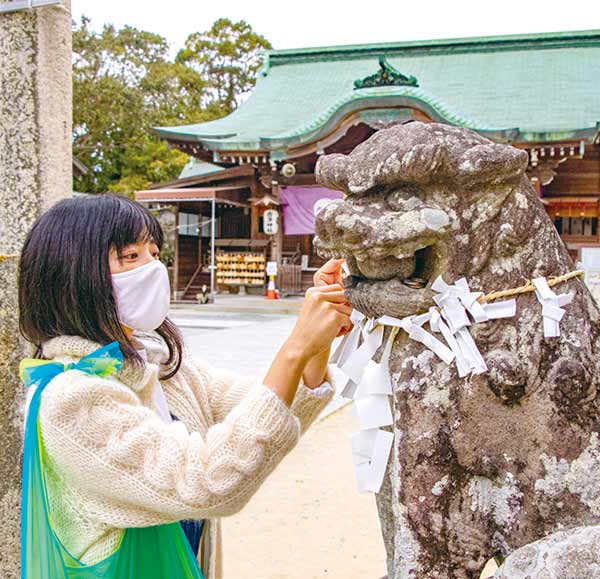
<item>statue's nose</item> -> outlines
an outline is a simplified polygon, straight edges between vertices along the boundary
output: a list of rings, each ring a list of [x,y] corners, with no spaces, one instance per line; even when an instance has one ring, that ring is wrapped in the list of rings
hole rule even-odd
[[[321,241],[328,244],[333,242],[337,245],[354,245],[361,242],[367,237],[369,227],[362,219],[358,212],[351,207],[339,205],[334,209],[327,211],[323,211],[316,217],[316,232]]]

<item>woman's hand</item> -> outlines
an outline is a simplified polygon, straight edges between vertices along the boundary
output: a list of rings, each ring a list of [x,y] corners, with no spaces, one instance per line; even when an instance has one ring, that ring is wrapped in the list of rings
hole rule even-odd
[[[315,287],[322,287],[327,285],[336,284],[343,286],[343,281],[344,277],[342,266],[347,260],[343,259],[331,259],[324,264],[313,276],[313,280]],[[352,323],[340,330],[338,337],[348,333],[352,328]]]
[[[264,380],[264,384],[275,392],[289,407],[292,403],[300,380],[303,374],[307,377],[307,369],[311,377],[304,381],[308,387],[314,388],[323,382],[330,345],[341,329],[352,325],[349,318],[352,309],[346,302],[343,289],[339,284],[334,284],[310,288],[307,292],[297,321],[291,334],[276,356]]]
[[[321,287],[327,285],[338,284],[343,287],[343,279],[342,266],[346,259],[331,259],[324,264],[313,276],[314,287]]]
[[[288,340],[289,344],[298,350],[307,361],[317,355],[327,350],[340,331],[351,327],[350,316],[352,309],[346,302],[343,287],[338,284],[332,284],[323,286],[310,288],[307,292],[296,324]]]
[[[349,317],[352,311],[344,296],[341,267],[344,260],[329,260],[314,276],[315,287],[310,288],[306,293],[304,302],[294,329],[275,358],[263,383],[273,390],[288,406],[292,404],[300,378],[303,377],[305,385],[310,388],[317,388],[326,378],[327,366],[330,346],[335,337],[350,330],[353,327]]]
[[[305,385],[309,388],[315,388],[321,385],[327,378],[327,369],[330,352],[329,348],[321,353],[311,358],[305,367],[303,374],[303,380]],[[323,265],[315,274],[313,280],[316,287],[321,287],[334,284],[343,285],[343,279],[342,266],[345,261],[344,259],[332,259]],[[351,323],[341,328],[338,333],[339,337],[352,329]]]

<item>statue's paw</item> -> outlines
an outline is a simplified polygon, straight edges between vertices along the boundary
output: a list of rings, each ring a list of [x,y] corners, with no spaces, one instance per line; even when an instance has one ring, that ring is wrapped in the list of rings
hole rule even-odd
[[[578,360],[564,357],[555,362],[548,376],[548,382],[551,387],[551,396],[553,400],[559,408],[566,409],[575,410],[581,403],[594,398],[596,394],[590,371]]]
[[[507,350],[497,349],[488,353],[485,358],[486,363],[488,367],[487,382],[489,387],[500,400],[503,404],[512,405],[518,402],[525,394],[525,386],[527,382],[527,372],[522,360]]]

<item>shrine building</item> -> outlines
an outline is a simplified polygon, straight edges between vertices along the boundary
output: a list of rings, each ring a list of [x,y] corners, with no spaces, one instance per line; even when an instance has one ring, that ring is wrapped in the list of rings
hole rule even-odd
[[[599,213],[600,189],[600,30],[267,51],[253,93],[233,113],[221,119],[192,125],[156,128],[156,133],[192,158],[179,178],[136,193],[137,200],[155,206],[176,206],[177,232],[174,265],[174,287],[178,298],[193,299],[201,284],[210,285],[212,270],[215,290],[265,292],[265,261],[279,262],[278,283],[282,292],[296,293],[309,286],[313,272],[322,262],[313,250],[314,221],[313,207],[320,199],[341,197],[341,193],[320,187],[315,183],[314,168],[320,154],[347,153],[380,129],[409,120],[434,121],[472,129],[490,139],[526,150],[530,158],[527,172],[574,259],[583,247],[600,247]]]

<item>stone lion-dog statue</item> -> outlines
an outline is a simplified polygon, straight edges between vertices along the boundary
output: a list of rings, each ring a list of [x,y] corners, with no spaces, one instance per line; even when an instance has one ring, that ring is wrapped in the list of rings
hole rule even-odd
[[[491,556],[502,559],[515,550],[559,530],[600,524],[599,310],[581,279],[572,279],[553,289],[576,294],[560,324],[560,337],[544,338],[541,306],[533,292],[517,296],[517,315],[474,325],[469,329],[489,371],[464,378],[422,345],[401,332],[396,339],[389,364],[393,385],[394,444],[384,482],[377,502],[388,559],[388,579],[477,579]],[[574,270],[574,264],[525,173],[529,158],[525,151],[491,141],[470,130],[434,123],[413,122],[381,130],[346,155],[332,154],[320,157],[315,171],[320,185],[345,192],[346,198],[329,203],[317,214],[315,244],[322,257],[345,257],[351,275],[345,279],[347,298],[355,308],[371,318],[387,315],[399,318],[425,312],[434,305],[431,284],[440,274],[448,284],[465,277],[472,291],[488,292],[522,286],[529,278],[558,276]],[[515,570],[510,579],[521,577]]]

